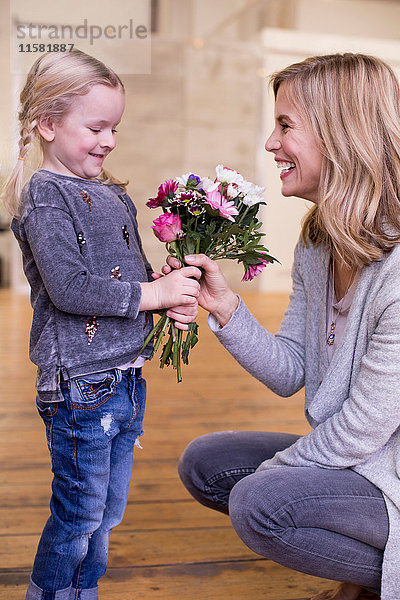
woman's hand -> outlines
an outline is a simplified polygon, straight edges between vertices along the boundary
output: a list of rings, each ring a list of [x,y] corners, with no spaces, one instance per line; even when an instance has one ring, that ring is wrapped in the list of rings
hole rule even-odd
[[[184,257],[187,264],[200,268],[203,272],[200,282],[200,292],[197,298],[199,305],[212,314],[217,320],[222,327],[228,322],[238,306],[238,298],[230,288],[225,278],[216,262],[203,254],[189,255]],[[181,265],[180,261],[170,255],[167,260],[169,267],[163,267],[163,272],[168,273],[171,267],[174,269],[179,269]]]

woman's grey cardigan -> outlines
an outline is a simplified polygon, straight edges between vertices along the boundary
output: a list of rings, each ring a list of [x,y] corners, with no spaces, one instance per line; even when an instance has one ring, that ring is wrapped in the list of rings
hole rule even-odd
[[[325,247],[306,246],[300,241],[296,248],[292,273],[293,287],[289,305],[278,333],[273,335],[264,329],[251,314],[242,301],[227,325],[215,331],[220,341],[244,368],[280,396],[291,396],[305,385],[305,414],[313,430],[289,448],[262,464],[261,469],[272,468],[277,465],[314,466],[331,469],[351,468],[377,486],[384,495],[389,515],[390,531],[384,554],[381,594],[382,600],[400,600],[400,319],[400,246],[363,269],[349,314],[342,342],[328,365],[326,355],[326,303],[329,257]]]

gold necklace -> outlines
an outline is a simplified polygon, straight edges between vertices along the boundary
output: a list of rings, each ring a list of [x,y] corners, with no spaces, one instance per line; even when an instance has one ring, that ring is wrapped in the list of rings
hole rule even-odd
[[[335,341],[335,335],[336,322],[338,318],[342,312],[342,308],[343,302],[351,286],[354,281],[357,270],[354,273],[349,279],[348,285],[344,295],[340,301],[339,305],[337,309],[337,315],[335,319],[333,319],[333,301],[331,308],[331,321],[330,330],[327,339],[327,345],[333,345]],[[332,258],[332,279],[333,295],[335,292],[334,266],[334,258]]]

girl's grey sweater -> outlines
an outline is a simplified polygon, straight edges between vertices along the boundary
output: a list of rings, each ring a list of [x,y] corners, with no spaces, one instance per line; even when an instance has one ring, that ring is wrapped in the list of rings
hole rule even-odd
[[[292,273],[293,287],[289,305],[277,334],[273,335],[262,327],[241,301],[238,308],[226,326],[215,330],[218,339],[245,369],[279,395],[290,396],[305,386],[305,414],[313,430],[289,448],[262,464],[261,469],[274,468],[279,465],[310,466],[332,469],[352,468],[379,488],[384,495],[389,515],[390,531],[384,554],[381,594],[382,600],[400,600],[400,246],[363,269],[349,314],[343,338],[330,363],[326,366],[326,300],[329,258],[325,247],[307,247],[300,241],[296,248]]]
[[[59,387],[60,372],[66,378],[106,370],[128,362],[137,356],[152,326],[152,319],[147,313],[139,312],[141,297],[141,282],[151,281],[152,269],[143,252],[136,221],[136,210],[130,198],[116,185],[108,185],[96,180],[86,180],[57,174],[40,169],[32,177],[23,192],[21,217],[13,220],[11,226],[22,250],[24,270],[30,285],[33,318],[30,341],[30,359],[38,366],[37,389],[41,400],[49,402],[63,400]],[[151,351],[148,346],[143,353],[147,357]]]

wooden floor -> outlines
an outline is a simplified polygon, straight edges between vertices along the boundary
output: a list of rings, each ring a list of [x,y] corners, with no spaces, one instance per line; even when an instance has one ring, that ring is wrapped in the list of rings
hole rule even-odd
[[[145,421],[146,434],[141,438],[143,450],[136,450],[134,472],[129,501],[124,520],[111,537],[109,568],[100,585],[101,599],[198,600],[271,600],[308,598],[318,590],[330,588],[330,582],[297,573],[258,556],[246,548],[234,532],[227,517],[198,505],[184,489],[177,476],[177,461],[186,444],[194,437],[212,431],[228,429],[254,430],[259,429],[304,433],[308,430],[303,416],[301,392],[291,399],[280,399],[244,372],[218,343],[207,327],[204,312],[200,320],[200,342],[192,353],[190,366],[184,368],[182,383],[177,385],[174,372],[159,369],[157,360],[146,367],[145,375],[148,380],[148,409]],[[0,429],[0,557],[0,600],[23,600],[39,535],[48,515],[50,477],[49,458],[42,424],[34,406],[34,385],[35,369],[28,359],[28,337],[31,315],[28,299],[0,289]],[[248,305],[266,327],[276,331],[288,298],[282,295],[251,295],[246,298]]]

